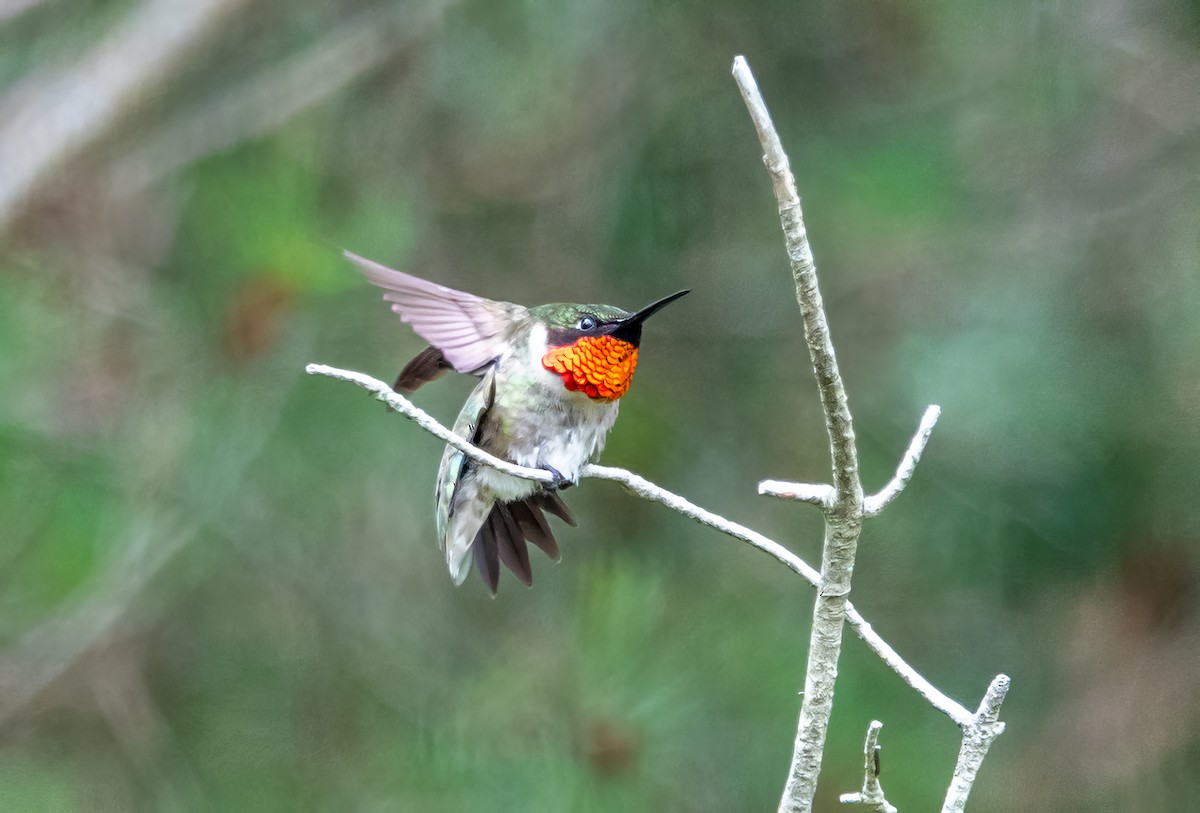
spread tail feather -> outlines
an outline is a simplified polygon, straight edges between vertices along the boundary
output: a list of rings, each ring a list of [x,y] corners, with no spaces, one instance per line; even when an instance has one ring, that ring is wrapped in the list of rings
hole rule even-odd
[[[473,559],[485,584],[493,595],[497,592],[501,562],[527,586],[532,585],[532,571],[526,542],[531,542],[556,561],[560,558],[559,547],[542,512],[543,507],[573,525],[574,521],[562,500],[555,493],[544,493],[508,503],[495,503],[476,534],[472,546]]]
[[[576,527],[577,523],[568,508],[555,491],[544,491],[534,495],[526,501],[533,507],[540,508],[558,517],[572,527]]]

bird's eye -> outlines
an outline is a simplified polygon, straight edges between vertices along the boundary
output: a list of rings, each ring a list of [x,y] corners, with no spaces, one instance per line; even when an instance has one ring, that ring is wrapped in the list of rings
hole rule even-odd
[[[597,320],[592,315],[585,315],[578,320],[577,327],[578,329],[584,331],[592,331],[597,325]]]

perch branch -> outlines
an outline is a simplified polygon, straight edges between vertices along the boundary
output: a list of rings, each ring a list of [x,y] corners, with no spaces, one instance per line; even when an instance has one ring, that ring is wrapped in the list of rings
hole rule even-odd
[[[993,740],[1004,732],[1005,724],[998,719],[1000,709],[1010,686],[1010,677],[1001,673],[992,680],[977,711],[963,727],[963,738],[951,785],[948,790],[941,813],[962,813],[982,762],[988,751]]]
[[[861,805],[877,813],[897,813],[897,809],[887,802],[879,780],[880,768],[880,747],[877,740],[883,723],[873,720],[869,725],[864,744],[864,778],[861,792],[844,794],[840,798],[841,803]]]
[[[819,573],[802,559],[762,534],[711,512],[626,470],[592,464],[583,469],[582,476],[618,482],[634,495],[659,503],[699,523],[749,544],[786,566],[814,587],[819,583]],[[443,441],[451,444],[473,459],[519,477],[549,483],[553,477],[549,472],[517,466],[502,460],[467,442],[383,382],[365,374],[318,364],[308,364],[305,372],[355,384]],[[939,690],[903,659],[874,629],[848,601],[847,620],[858,636],[896,673],[935,708],[945,714],[959,726],[966,726],[973,718],[973,713]]]
[[[932,404],[925,412],[916,433],[910,443],[892,479],[879,492],[864,499],[864,516],[871,517],[879,514],[883,508],[901,493],[911,478],[940,415],[940,407]]]
[[[792,759],[779,810],[788,813],[808,813],[812,808],[833,700],[846,608],[863,513],[863,497],[853,423],[830,335],[796,185],[785,152],[745,57],[735,57],[732,73],[756,129],[773,186],[803,322],[804,336],[817,381],[829,436],[833,479],[833,498],[826,507],[820,586],[814,608],[804,692]]]
[[[520,466],[501,459],[471,444],[440,423],[427,413],[380,381],[364,374],[317,364],[310,364],[305,367],[308,374],[321,375],[353,383],[374,394],[375,398],[386,403],[393,409],[405,415],[424,429],[465,454],[500,471],[516,477],[549,484],[554,481],[553,475],[548,471]]]

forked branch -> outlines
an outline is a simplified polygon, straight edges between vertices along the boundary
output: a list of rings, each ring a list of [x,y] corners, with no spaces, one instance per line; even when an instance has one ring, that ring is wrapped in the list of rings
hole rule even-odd
[[[733,62],[733,75],[758,135],[772,183],[804,325],[804,334],[825,414],[832,464],[832,486],[766,481],[759,484],[759,492],[817,504],[823,509],[825,524],[820,585],[814,609],[804,693],[791,765],[779,808],[782,813],[809,813],[812,809],[831,710],[844,622],[850,615],[848,598],[862,519],[876,515],[903,490],[913,473],[941,410],[936,406],[929,407],[893,478],[879,493],[863,499],[854,430],[847,397],[836,362],[795,181],[786,155],[746,59],[738,55]],[[954,781],[964,783],[966,790],[956,794],[954,787],[946,798],[965,798],[989,744],[1002,729],[992,716],[990,724],[980,722],[983,709],[972,718],[958,721],[964,729],[963,751]],[[870,800],[880,810],[890,809],[880,792]],[[1002,676],[995,681],[1007,688],[1007,678]],[[868,733],[868,752],[872,745],[872,732]],[[867,785],[860,796],[866,799]]]

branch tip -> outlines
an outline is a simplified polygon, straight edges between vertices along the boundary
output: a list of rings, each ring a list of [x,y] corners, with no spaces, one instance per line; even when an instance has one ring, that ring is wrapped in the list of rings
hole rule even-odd
[[[993,679],[982,700],[976,715],[977,720],[982,723],[997,723],[1001,706],[1011,685],[1011,680],[1008,675],[1001,673]]]
[[[883,724],[875,719],[869,724],[864,745],[864,778],[861,792],[841,794],[840,803],[860,805],[869,808],[877,813],[897,813],[897,809],[887,801],[879,781],[880,767],[879,755],[881,748],[878,744],[878,737]]]

